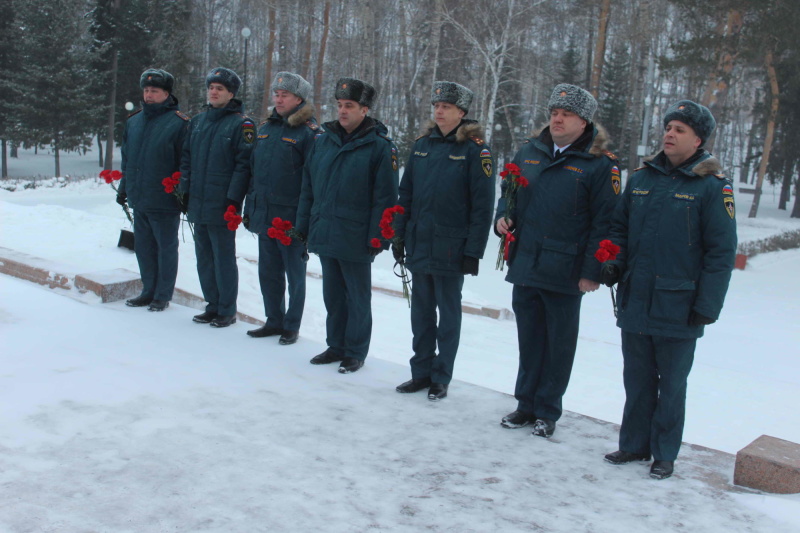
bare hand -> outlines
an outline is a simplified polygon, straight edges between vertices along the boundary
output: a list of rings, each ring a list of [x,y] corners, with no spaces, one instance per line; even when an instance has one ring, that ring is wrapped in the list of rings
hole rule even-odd
[[[582,277],[579,281],[579,290],[583,293],[596,291],[600,286],[599,282],[596,282]]]
[[[496,225],[496,229],[499,234],[504,235],[508,233],[513,226],[513,221],[509,220],[508,221],[502,216],[498,221]]]

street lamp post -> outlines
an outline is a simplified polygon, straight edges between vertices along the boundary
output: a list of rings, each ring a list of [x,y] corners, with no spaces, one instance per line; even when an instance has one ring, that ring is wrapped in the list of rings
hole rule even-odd
[[[243,88],[243,94],[242,101],[243,99],[244,112],[247,112],[246,102],[247,90],[247,66],[248,44],[251,31],[248,27],[244,27],[241,31],[241,35],[245,38],[244,59],[244,65]]]

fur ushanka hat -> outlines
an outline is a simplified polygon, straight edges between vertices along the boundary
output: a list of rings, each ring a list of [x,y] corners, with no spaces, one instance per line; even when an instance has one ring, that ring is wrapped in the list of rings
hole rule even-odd
[[[149,86],[162,89],[171,94],[174,86],[174,77],[166,71],[161,69],[147,69],[142,74],[140,78],[140,87],[143,89]]]
[[[273,92],[277,90],[285,90],[295,95],[304,101],[308,99],[311,94],[312,89],[311,84],[302,77],[296,74],[289,72],[278,72],[273,80],[270,89]]]
[[[689,100],[681,100],[669,107],[664,117],[663,124],[665,128],[671,120],[677,120],[690,126],[695,133],[701,140],[702,147],[715,130],[716,124],[715,119],[708,108],[702,105]]]
[[[372,86],[365,82],[357,79],[344,77],[338,80],[335,91],[334,98],[338,100],[343,99],[356,101],[362,106],[372,108],[376,97],[376,91]]]
[[[444,81],[435,81],[432,88],[431,103],[444,102],[453,104],[466,113],[468,113],[470,105],[473,99],[473,92],[464,86],[454,82]]]
[[[592,122],[592,118],[597,108],[597,102],[593,96],[585,90],[577,86],[568,84],[558,84],[554,89],[552,94],[548,102],[548,113],[555,109],[563,109],[574,113],[587,122]]]
[[[235,72],[229,69],[221,67],[219,67],[211,70],[206,77],[206,87],[208,88],[211,83],[218,83],[224,86],[235,96],[241,85],[241,80]]]

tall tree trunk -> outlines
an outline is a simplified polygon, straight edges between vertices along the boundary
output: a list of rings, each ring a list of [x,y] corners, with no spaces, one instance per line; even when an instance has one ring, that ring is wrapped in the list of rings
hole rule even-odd
[[[115,113],[118,67],[118,51],[115,45],[112,45],[111,84],[111,90],[109,95],[107,115],[107,148],[105,158],[104,169],[112,169],[113,163],[114,130],[115,122]],[[113,7],[114,17],[118,14],[120,8],[121,0],[115,0]]]
[[[54,176],[57,177],[61,176],[60,163],[60,154],[58,138],[57,136],[54,143],[54,152],[55,172]]]
[[[310,66],[312,47],[312,38],[307,38],[303,40],[303,56],[300,73],[307,81],[310,76]],[[312,1],[308,1],[306,7],[310,9],[313,13],[314,6]]]
[[[102,142],[100,138],[100,132],[96,135],[98,150],[98,158],[99,168],[103,168],[104,159],[103,154],[103,146]]]
[[[765,55],[765,63],[771,91],[771,102],[761,163],[759,167],[755,193],[753,201],[748,217],[754,219],[757,215],[762,189],[763,182],[768,166],[774,135],[779,102],[779,90],[777,77],[773,61],[773,53],[770,48]]]
[[[331,2],[326,0],[325,4],[323,18],[323,26],[322,35],[320,41],[320,47],[317,60],[316,77],[314,84],[314,102],[319,103],[321,99],[321,92],[324,79],[323,73],[330,22],[330,18]],[[322,120],[321,115],[318,119]]]
[[[793,162],[787,157],[785,157],[783,167],[783,178],[779,201],[779,210],[786,210],[790,195],[793,176]]]
[[[1,173],[2,178],[8,178],[7,150],[7,143],[5,139],[2,139],[1,143],[2,145],[2,175]]]
[[[269,90],[272,80],[273,57],[275,49],[276,33],[276,8],[270,5],[268,18],[269,36],[267,51],[266,65],[264,77],[264,87],[261,110],[261,120],[267,119],[271,103],[271,91]]]
[[[790,216],[792,218],[800,218],[800,180],[795,181],[795,199],[794,206],[792,212]]]
[[[597,40],[595,50],[590,87],[590,92],[596,99],[599,94],[600,83],[604,62],[604,57],[606,45],[608,20],[610,15],[610,0],[603,0],[600,13]]]

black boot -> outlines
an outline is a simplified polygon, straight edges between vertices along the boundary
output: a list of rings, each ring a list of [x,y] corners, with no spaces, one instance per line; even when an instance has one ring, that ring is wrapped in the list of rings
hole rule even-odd
[[[272,327],[265,324],[265,325],[253,330],[248,330],[246,335],[256,338],[260,338],[272,336],[279,335],[283,334],[283,329],[279,328]]]
[[[222,328],[230,326],[236,322],[236,318],[235,314],[230,316],[218,316],[211,321],[211,326],[217,328]]]
[[[280,336],[279,341],[279,345],[289,345],[293,344],[298,340],[299,332],[295,331],[284,331],[282,335]]]
[[[143,295],[139,296],[126,301],[126,305],[130,307],[142,307],[147,306],[153,301],[153,297],[147,297]]]
[[[427,378],[413,379],[407,381],[396,387],[396,391],[400,393],[413,393],[422,390],[431,386],[431,381],[429,377],[425,377]]]
[[[429,390],[428,399],[431,401],[438,401],[447,397],[448,388],[448,384],[432,383]]]
[[[520,428],[528,425],[532,423],[536,420],[536,416],[532,413],[528,413],[517,410],[503,417],[501,424],[504,427],[512,429]]]
[[[627,452],[619,450],[605,455],[604,460],[609,463],[616,465],[622,465],[638,461],[650,461],[650,454],[640,454]]]
[[[213,320],[218,317],[217,313],[207,311],[193,317],[193,321],[197,323],[208,324]]]
[[[534,424],[534,429],[531,435],[546,438],[552,437],[556,427],[556,422],[552,420],[540,418],[537,418]]]
[[[338,372],[343,374],[352,373],[357,371],[364,366],[364,361],[351,357],[344,357],[341,361]]]
[[[343,356],[335,353],[329,348],[327,350],[311,359],[309,363],[316,365],[328,364],[336,362],[339,362],[343,360]]]
[[[650,471],[650,477],[659,480],[668,478],[672,476],[674,469],[674,461],[669,461],[655,460],[652,465]]]
[[[148,311],[154,312],[158,312],[163,311],[169,306],[169,301],[159,300],[153,300],[148,307]]]

